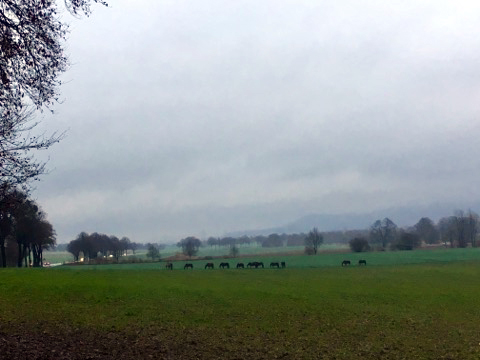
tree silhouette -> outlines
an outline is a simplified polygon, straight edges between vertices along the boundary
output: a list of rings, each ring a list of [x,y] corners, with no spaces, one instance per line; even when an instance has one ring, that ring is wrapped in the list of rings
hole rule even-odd
[[[0,182],[8,182],[14,186],[25,183],[45,172],[44,162],[36,162],[28,155],[31,150],[47,148],[63,137],[55,134],[49,137],[30,136],[30,132],[37,124],[32,122],[33,112],[31,105],[35,109],[50,108],[53,103],[58,100],[60,81],[59,76],[68,68],[68,60],[65,55],[64,41],[68,32],[68,24],[61,21],[56,2],[52,0],[2,0],[0,7]],[[89,15],[91,1],[107,5],[103,0],[65,0],[66,8],[75,16],[82,14]]]
[[[424,217],[419,220],[417,224],[414,225],[415,230],[421,240],[428,244],[435,244],[439,242],[439,234],[437,229],[434,223],[429,217]]]
[[[318,248],[323,242],[323,236],[318,230],[315,226],[307,235],[305,239],[305,244],[306,252],[309,253],[308,249],[312,249],[314,254],[317,254]]]
[[[191,236],[181,240],[181,241],[177,243],[177,246],[182,248],[182,251],[184,255],[191,257],[197,254],[198,250],[201,245],[201,241],[198,238]]]
[[[392,242],[395,240],[397,229],[397,225],[393,221],[388,218],[384,218],[383,220],[376,220],[374,224],[370,227],[370,236],[371,242],[380,243],[384,249],[387,247],[388,243]]]

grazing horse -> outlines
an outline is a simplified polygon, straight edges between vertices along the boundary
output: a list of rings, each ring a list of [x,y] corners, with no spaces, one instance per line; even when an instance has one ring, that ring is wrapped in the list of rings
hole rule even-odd
[[[280,266],[278,262],[271,262],[270,264],[270,268],[277,267],[275,268],[280,268]]]
[[[366,260],[359,260],[359,263],[357,264],[362,265],[367,265]]]
[[[167,270],[173,270],[173,264],[171,263],[167,263],[165,267],[166,267]]]
[[[189,263],[187,263],[184,265],[184,269],[188,269],[189,268],[193,270],[193,264]]]
[[[257,269],[260,265],[263,269],[264,267],[264,266],[263,262],[249,262],[247,265],[248,268],[255,267]]]
[[[343,260],[341,264],[341,266],[347,266],[351,264],[350,260]]]
[[[223,269],[225,268],[229,269],[229,263],[223,262],[221,263],[220,263],[219,267]]]
[[[283,260],[281,263],[281,267],[284,268],[286,267],[286,264]]]
[[[212,262],[208,263],[205,265],[205,269],[214,269],[214,263],[210,263]]]
[[[237,269],[242,268],[243,269],[244,268],[244,264],[242,263],[237,263],[236,267]]]

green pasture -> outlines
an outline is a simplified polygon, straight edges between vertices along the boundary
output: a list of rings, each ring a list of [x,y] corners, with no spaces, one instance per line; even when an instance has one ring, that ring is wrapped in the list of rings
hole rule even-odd
[[[304,246],[261,247],[254,244],[252,245],[238,246],[239,256],[254,256],[268,254],[272,254],[273,255],[281,253],[293,252],[302,253],[304,250]],[[204,246],[199,249],[197,256],[201,257],[210,256],[214,257],[221,256],[230,256],[230,248],[227,246]],[[44,251],[44,258],[51,263],[57,263],[72,262],[74,259],[72,254],[65,251],[48,251]],[[136,250],[134,255],[130,249],[127,257],[122,257],[120,261],[127,261],[136,258],[144,261],[149,260],[146,256],[147,250]],[[167,245],[164,249],[160,250],[160,254],[161,258],[167,258],[181,252],[181,249],[175,245]],[[344,244],[326,244],[321,247],[321,251],[327,251],[348,250],[348,246]]]
[[[367,261],[367,266],[384,266],[414,264],[433,263],[446,263],[454,261],[473,261],[480,260],[480,248],[453,249],[447,248],[428,250],[421,249],[413,251],[396,251],[374,252],[359,253],[343,252],[321,252],[316,255],[289,255],[269,254],[232,258],[225,258],[206,260],[176,261],[172,262],[175,270],[183,270],[185,263],[192,263],[194,267],[194,271],[199,270],[203,270],[207,262],[213,262],[216,270],[221,262],[228,262],[231,268],[235,268],[236,264],[240,262],[246,266],[248,262],[256,261],[260,261],[264,263],[265,268],[269,268],[270,262],[285,262],[288,268],[306,268],[329,267],[336,267],[340,266],[343,260],[350,260],[353,267],[358,266],[358,261],[362,259]],[[143,270],[147,269],[154,270],[164,270],[166,261],[157,261],[155,262],[126,264],[92,265],[65,266],[64,268],[70,269],[79,267],[86,270],[102,269],[103,270],[111,269],[120,270]]]
[[[84,266],[43,269],[3,269],[0,274],[0,323],[28,326],[39,331],[62,331],[72,328],[86,329],[101,336],[113,331],[140,338],[148,338],[176,349],[187,349],[200,358],[214,355],[228,358],[280,358],[334,358],[338,359],[369,358],[400,359],[478,359],[480,355],[480,260],[472,260],[480,255],[476,249],[356,254],[332,254],[285,258],[288,268],[281,270],[167,271],[159,264],[104,266]],[[367,259],[368,265],[343,268],[338,263],[347,255],[354,261],[357,256]]]

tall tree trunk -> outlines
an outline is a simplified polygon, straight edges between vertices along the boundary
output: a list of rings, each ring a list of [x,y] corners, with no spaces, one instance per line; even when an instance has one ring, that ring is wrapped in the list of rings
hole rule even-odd
[[[4,236],[0,236],[0,254],[2,261],[2,267],[5,268],[6,266],[6,259],[5,242],[5,238]]]
[[[25,263],[25,267],[31,267],[32,265],[31,254],[31,250],[29,245],[26,249],[24,256]],[[27,261],[27,256],[28,258],[28,264]]]
[[[18,250],[17,265],[20,269],[22,266],[24,256],[24,252],[23,248],[22,243],[18,242]]]
[[[5,268],[6,268],[6,256],[5,245],[3,241],[0,245],[0,255],[2,259],[2,267]]]

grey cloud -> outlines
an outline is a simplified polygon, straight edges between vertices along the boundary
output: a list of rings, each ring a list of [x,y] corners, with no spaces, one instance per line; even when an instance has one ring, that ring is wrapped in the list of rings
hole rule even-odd
[[[391,206],[468,199],[478,195],[474,187],[478,172],[476,139],[479,107],[478,62],[480,41],[475,31],[480,15],[480,5],[406,1],[399,4],[371,1],[360,4],[356,1],[311,3],[285,0],[273,2],[243,1],[232,3],[220,1],[135,2],[119,1],[112,8],[98,10],[88,19],[75,21],[68,44],[72,64],[61,90],[65,101],[57,107],[57,114],[41,123],[46,130],[69,129],[67,138],[47,154],[53,172],[38,185],[37,195],[62,238],[83,231],[123,231],[132,237],[179,236],[196,231],[215,234],[248,228],[276,226],[322,208],[332,212],[368,211]]]

